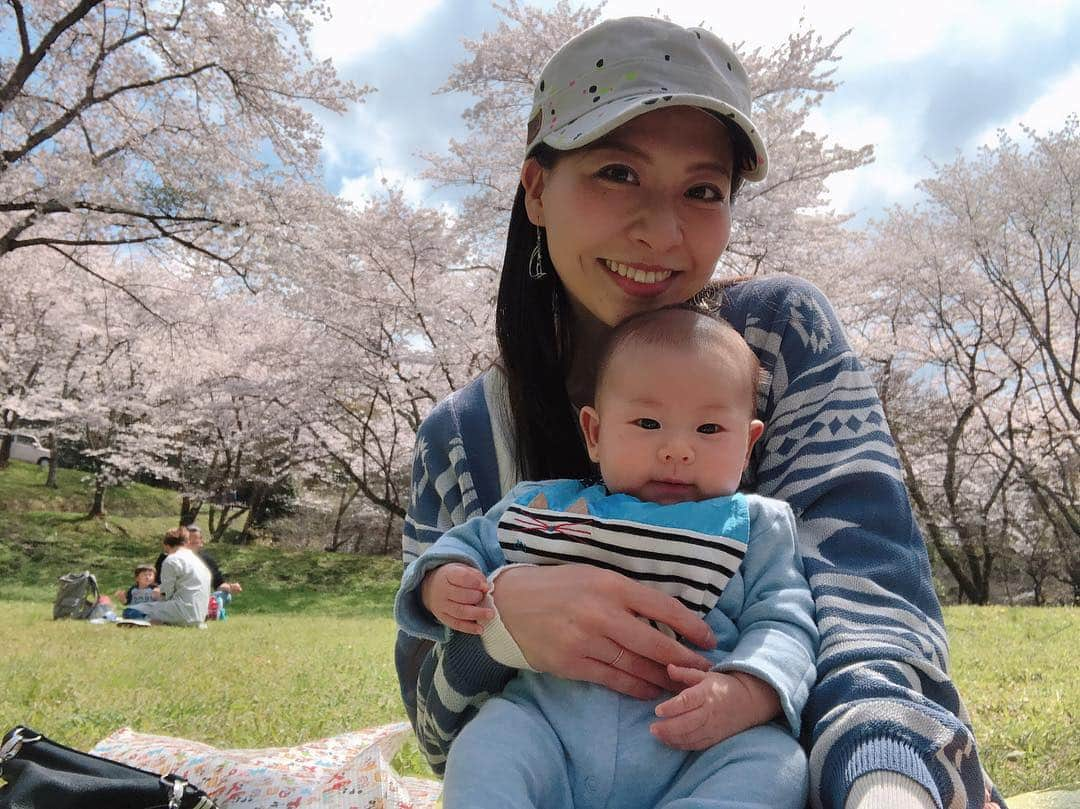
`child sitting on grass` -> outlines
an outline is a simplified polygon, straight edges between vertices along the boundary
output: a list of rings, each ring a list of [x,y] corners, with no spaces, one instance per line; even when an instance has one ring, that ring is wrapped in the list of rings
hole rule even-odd
[[[114,598],[126,606],[131,606],[143,603],[151,602],[159,598],[158,590],[154,585],[156,574],[154,566],[150,564],[140,564],[134,569],[135,583],[126,590],[118,589],[114,594]]]
[[[598,366],[594,405],[581,408],[580,423],[590,458],[598,464],[602,482],[563,480],[520,483],[489,512],[447,532],[407,568],[394,609],[403,631],[444,643],[454,631],[483,635],[483,643],[517,645],[501,627],[492,599],[497,576],[514,564],[592,564],[625,574],[674,596],[705,619],[718,640],[716,650],[702,650],[709,671],[670,665],[666,672],[676,696],[642,701],[588,682],[566,680],[533,670],[518,650],[521,671],[498,696],[488,699],[451,745],[445,776],[445,809],[490,809],[595,805],[639,809],[673,806],[743,807],[748,805],[804,809],[808,790],[807,760],[799,744],[800,717],[815,677],[816,630],[813,604],[797,549],[793,512],[785,502],[736,491],[753,445],[764,429],[755,412],[760,369],[754,354],[733,327],[700,311],[678,306],[629,317],[613,331]],[[597,660],[630,671],[641,658],[612,639],[594,652]]]

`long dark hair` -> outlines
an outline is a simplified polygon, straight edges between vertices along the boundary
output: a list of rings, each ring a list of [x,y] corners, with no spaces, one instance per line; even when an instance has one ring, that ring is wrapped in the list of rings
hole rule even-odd
[[[502,368],[507,378],[512,422],[516,436],[519,471],[523,479],[580,478],[591,474],[591,464],[579,433],[565,379],[573,353],[572,320],[568,296],[551,263],[544,234],[541,228],[543,278],[532,278],[529,271],[530,258],[538,240],[537,228],[530,223],[525,206],[525,188],[519,185],[512,210],[496,308],[496,332]],[[531,154],[544,168],[552,168],[559,157],[555,150],[541,143]]]
[[[517,458],[521,479],[588,478],[594,474],[566,386],[566,379],[574,353],[573,325],[569,297],[550,260],[545,231],[540,228],[544,276],[538,279],[529,275],[530,258],[537,243],[537,229],[529,220],[525,205],[525,188],[519,184],[511,215],[496,307],[496,333],[502,369],[507,379],[511,419],[517,443]],[[723,296],[722,289],[735,281],[710,282],[693,300],[706,308],[717,309]],[[541,142],[530,154],[545,169],[553,168],[561,153]],[[742,180],[737,158],[732,179],[732,199]]]

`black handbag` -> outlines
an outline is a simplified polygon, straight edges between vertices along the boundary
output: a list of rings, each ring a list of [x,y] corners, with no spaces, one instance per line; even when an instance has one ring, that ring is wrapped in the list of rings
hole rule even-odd
[[[216,809],[214,802],[200,789],[175,775],[160,775],[76,750],[57,743],[23,726],[17,726],[5,735],[0,751],[0,778],[7,782],[0,789],[0,809]]]

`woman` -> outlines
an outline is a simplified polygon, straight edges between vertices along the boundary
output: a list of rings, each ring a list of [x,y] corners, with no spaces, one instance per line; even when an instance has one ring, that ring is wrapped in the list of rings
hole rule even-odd
[[[545,67],[535,94],[519,191],[512,213],[497,309],[499,366],[438,405],[419,431],[403,550],[406,563],[449,527],[487,510],[521,478],[588,477],[592,471],[576,426],[575,409],[590,402],[598,344],[616,323],[635,312],[700,297],[734,325],[755,350],[768,377],[758,405],[767,430],[755,450],[742,488],[789,501],[798,519],[800,543],[822,633],[818,681],[803,721],[809,732],[812,803],[830,807],[983,806],[983,776],[963,707],[946,671],[947,647],[923,541],[912,516],[892,443],[874,389],[851,353],[829,304],[813,286],[789,277],[753,278],[710,287],[710,277],[730,234],[731,197],[743,180],[760,181],[768,170],[765,147],[751,121],[749,81],[733,52],[712,34],[653,19],[629,18],[604,22],[564,44]],[[499,615],[481,638],[463,633],[435,649],[399,634],[396,657],[404,701],[430,764],[439,771],[455,735],[482,702],[525,666],[650,699],[671,688],[665,665],[702,666],[698,655],[636,617],[663,622],[700,647],[710,645],[707,627],[667,596],[607,571],[567,565],[505,569],[494,584],[494,605]],[[668,726],[664,740],[676,746],[679,729]]]
[[[204,622],[211,593],[211,574],[208,568],[188,546],[189,536],[187,529],[178,527],[167,532],[162,542],[162,548],[165,558],[161,566],[160,579],[160,600],[143,603],[125,609],[124,618],[144,618],[155,624],[167,624],[183,626],[198,626]]]

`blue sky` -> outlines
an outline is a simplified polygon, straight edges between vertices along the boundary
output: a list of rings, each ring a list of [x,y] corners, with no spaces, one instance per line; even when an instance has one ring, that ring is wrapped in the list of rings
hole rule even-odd
[[[1068,114],[1080,110],[1080,2],[973,0],[959,2],[916,0],[902,4],[768,0],[719,12],[723,4],[693,0],[669,0],[661,8],[674,21],[684,25],[705,24],[722,37],[749,49],[776,45],[797,28],[800,17],[826,38],[853,29],[839,50],[842,59],[836,78],[843,83],[811,120],[814,129],[848,146],[875,145],[876,163],[834,179],[829,185],[835,209],[856,214],[856,224],[879,215],[885,206],[917,200],[915,183],[932,172],[931,162],[943,163],[995,140],[999,127],[1018,135],[1021,121],[1042,132],[1060,127]],[[460,95],[433,95],[455,64],[466,56],[460,41],[494,27],[500,16],[487,0],[333,0],[334,20],[315,29],[313,41],[317,57],[331,57],[342,75],[375,86],[379,91],[345,117],[324,119],[326,175],[330,189],[356,200],[376,189],[382,179],[403,184],[414,201],[446,202],[448,195],[434,193],[416,178],[421,166],[417,152],[443,150],[450,138],[465,133],[460,116],[471,100]],[[656,13],[657,0],[607,0],[603,17]]]

